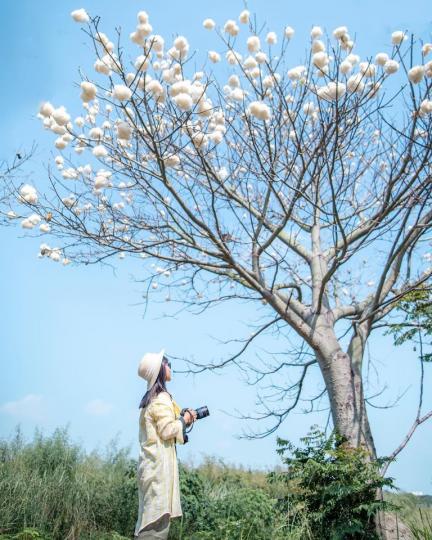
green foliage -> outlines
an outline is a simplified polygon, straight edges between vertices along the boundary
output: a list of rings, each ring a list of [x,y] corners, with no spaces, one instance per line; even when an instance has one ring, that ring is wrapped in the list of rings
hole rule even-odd
[[[339,459],[336,467],[330,462],[343,455],[342,448],[336,449],[316,437],[306,448],[293,455],[292,478],[287,478],[286,467],[276,467],[269,483],[269,473],[227,465],[221,458],[205,457],[201,466],[190,468],[179,462],[181,498],[183,517],[171,520],[170,540],[310,540],[340,537],[334,519],[338,512],[348,520],[349,514],[343,506],[360,499],[365,492],[362,480],[369,477],[363,468],[364,462]],[[129,449],[119,449],[114,440],[104,452],[86,453],[70,441],[66,428],[58,429],[49,438],[36,431],[33,441],[25,444],[19,428],[11,441],[0,440],[0,540],[63,540],[67,538],[83,540],[124,540],[131,538],[137,517],[138,499],[136,476],[137,461],[129,457]],[[420,500],[424,517],[415,521],[416,539],[429,539],[426,517],[430,518],[431,502],[428,498],[404,494],[399,496],[408,517],[417,514]],[[324,508],[325,523],[331,523],[333,536],[314,532],[324,523],[321,514]],[[277,452],[283,455],[284,447]],[[352,515],[359,515],[358,508]]]
[[[401,345],[406,342],[411,341],[415,343],[414,350],[417,350],[416,343],[421,343],[421,358],[424,362],[428,362],[432,361],[432,353],[424,352],[423,347],[432,345],[430,338],[432,335],[432,293],[429,289],[423,288],[411,292],[405,295],[397,304],[396,311],[403,314],[403,320],[399,323],[389,324],[389,330],[385,333],[393,335],[395,345]]]
[[[269,473],[269,482],[283,478],[287,484],[287,494],[280,502],[280,507],[299,516],[306,515],[308,528],[312,537],[324,540],[351,539],[375,539],[374,516],[378,511],[393,507],[390,503],[376,499],[377,491],[385,486],[393,488],[393,479],[382,477],[379,470],[386,458],[373,461],[368,460],[368,453],[363,449],[353,449],[346,445],[342,437],[335,433],[326,439],[323,433],[314,426],[307,436],[301,439],[305,446],[297,448],[288,441],[277,437],[278,451],[282,456],[286,451],[292,455],[281,458],[288,467],[286,474]]]

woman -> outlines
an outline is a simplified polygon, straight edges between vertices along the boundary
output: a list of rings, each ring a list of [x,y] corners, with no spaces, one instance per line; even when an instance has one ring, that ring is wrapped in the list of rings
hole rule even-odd
[[[197,415],[195,410],[186,410],[183,416],[179,415],[182,412],[166,388],[166,382],[171,381],[171,366],[162,349],[159,353],[146,353],[138,366],[138,375],[147,380],[147,391],[140,403],[139,432],[140,452],[137,471],[138,475],[139,499],[138,517],[135,529],[135,539],[167,539],[171,518],[183,516],[180,501],[179,476],[175,443],[185,444],[185,429],[195,421]]]

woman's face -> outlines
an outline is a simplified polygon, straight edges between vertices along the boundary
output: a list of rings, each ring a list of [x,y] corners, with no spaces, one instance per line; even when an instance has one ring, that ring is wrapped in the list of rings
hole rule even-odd
[[[169,364],[165,362],[164,361],[165,369],[165,375],[166,381],[171,381],[172,378],[171,373],[171,368]]]

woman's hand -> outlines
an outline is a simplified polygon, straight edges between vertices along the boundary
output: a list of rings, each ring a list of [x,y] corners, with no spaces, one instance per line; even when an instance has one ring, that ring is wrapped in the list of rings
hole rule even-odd
[[[185,410],[184,417],[185,423],[188,425],[190,425],[196,420],[197,416],[196,410],[190,409],[186,411]]]

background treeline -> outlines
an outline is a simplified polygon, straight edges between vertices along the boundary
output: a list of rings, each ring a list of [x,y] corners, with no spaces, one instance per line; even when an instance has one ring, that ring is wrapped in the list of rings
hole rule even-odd
[[[332,452],[323,450],[323,441],[314,433],[313,437],[304,439],[307,449],[291,453],[291,466],[297,473],[290,477],[286,474],[287,466],[283,464],[270,474],[227,465],[220,459],[207,456],[201,465],[193,468],[179,462],[183,516],[171,522],[170,539],[208,540],[269,540],[321,538],[373,538],[373,532],[360,531],[357,526],[370,510],[360,483],[361,479],[352,455],[348,457],[338,454],[338,469],[331,460]],[[36,538],[50,540],[115,540],[133,537],[138,505],[136,470],[137,461],[130,456],[130,449],[119,448],[113,440],[105,450],[88,453],[69,439],[68,428],[58,428],[51,436],[45,436],[37,429],[31,442],[25,441],[18,426],[14,436],[7,440],[0,440],[0,539],[30,540]],[[432,539],[432,497],[386,492],[384,498],[400,505],[399,514],[410,525],[415,539]],[[281,440],[279,454],[287,443]]]

